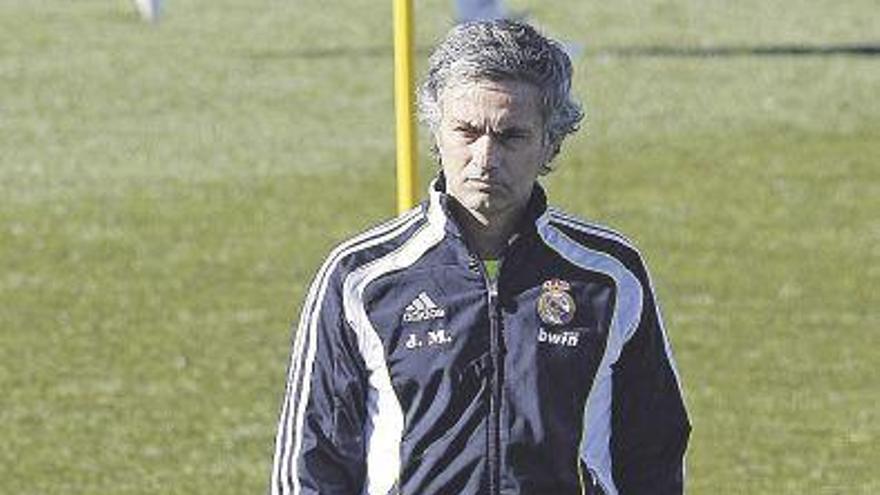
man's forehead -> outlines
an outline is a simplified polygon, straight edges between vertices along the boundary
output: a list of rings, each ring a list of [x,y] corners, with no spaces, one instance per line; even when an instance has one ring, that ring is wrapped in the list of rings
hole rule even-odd
[[[514,119],[540,117],[540,94],[537,87],[527,82],[508,80],[497,81],[486,79],[460,81],[448,86],[443,91],[440,96],[442,109],[446,117],[456,119],[469,119],[468,114],[477,114],[487,111],[493,111],[505,115],[507,119]]]
[[[440,92],[441,97],[446,94],[452,94],[465,92],[480,88],[515,93],[539,93],[538,86],[530,82],[517,79],[509,79],[507,78],[499,79],[487,77],[459,77],[448,80]]]

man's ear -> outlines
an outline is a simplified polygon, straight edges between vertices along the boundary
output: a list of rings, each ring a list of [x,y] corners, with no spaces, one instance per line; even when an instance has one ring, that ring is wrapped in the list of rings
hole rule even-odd
[[[441,142],[440,134],[439,129],[433,129],[431,132],[431,137],[432,141],[431,148],[431,152],[437,157],[439,162]]]
[[[548,137],[545,136],[541,154],[541,165],[540,170],[545,171],[540,175],[543,175],[550,170],[549,164],[558,153],[560,148],[560,143],[551,143]]]

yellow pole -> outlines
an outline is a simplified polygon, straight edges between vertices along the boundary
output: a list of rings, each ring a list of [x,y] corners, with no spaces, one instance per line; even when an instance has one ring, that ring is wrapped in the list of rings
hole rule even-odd
[[[417,178],[416,141],[414,114],[413,66],[412,62],[413,42],[413,17],[412,0],[393,0],[394,36],[395,107],[396,119],[397,194],[397,211],[401,213],[411,208],[415,203],[415,194]]]

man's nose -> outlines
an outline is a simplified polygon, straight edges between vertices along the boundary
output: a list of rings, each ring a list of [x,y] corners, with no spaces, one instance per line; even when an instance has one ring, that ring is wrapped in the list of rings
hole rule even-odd
[[[473,161],[483,169],[490,170],[497,167],[499,159],[499,145],[496,137],[488,133],[486,133],[474,141],[471,146],[473,157]]]

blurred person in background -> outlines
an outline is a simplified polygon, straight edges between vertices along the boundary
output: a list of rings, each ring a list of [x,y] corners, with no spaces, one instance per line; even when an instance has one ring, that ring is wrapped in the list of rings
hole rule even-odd
[[[134,0],[135,7],[142,19],[149,22],[157,22],[160,18],[162,7],[162,0]]]
[[[507,10],[502,0],[455,0],[458,22],[497,20],[507,18],[508,14]]]

